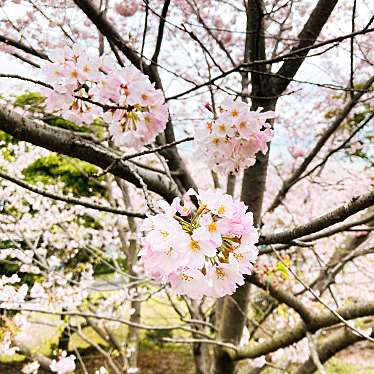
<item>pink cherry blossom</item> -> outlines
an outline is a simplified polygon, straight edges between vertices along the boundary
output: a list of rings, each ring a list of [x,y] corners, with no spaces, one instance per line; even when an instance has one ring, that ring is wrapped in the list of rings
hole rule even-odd
[[[46,109],[50,111],[58,111],[66,118],[78,123],[91,123],[95,117],[102,117],[109,125],[109,132],[116,145],[139,148],[154,141],[157,135],[165,129],[169,114],[162,92],[154,88],[147,76],[132,66],[119,69],[114,68],[113,61],[107,57],[97,58],[88,55],[82,48],[75,47],[55,50],[51,53],[52,62],[46,62],[42,69],[42,73],[46,81],[53,86],[53,90],[45,87],[44,92],[46,96]]]
[[[244,278],[242,274],[239,270],[238,264],[232,263],[228,263],[219,263],[211,267],[207,275],[209,284],[210,286],[208,295],[217,298],[233,294],[237,287],[244,284]]]
[[[173,292],[195,298],[200,298],[204,295],[215,297],[220,297],[234,292],[236,288],[244,282],[243,274],[250,274],[258,254],[258,250],[255,245],[258,238],[257,232],[253,225],[252,213],[247,212],[246,205],[219,191],[194,191],[189,189],[183,202],[180,198],[175,198],[171,205],[164,203],[159,205],[165,212],[148,218],[144,222],[142,228],[145,232],[144,245],[140,255],[146,273],[152,278],[159,282],[169,284]],[[193,207],[189,198],[192,194],[198,199],[198,207]]]
[[[199,156],[212,168],[218,172],[224,173],[237,174],[242,169],[252,166],[255,162],[255,155],[260,151],[266,155],[268,148],[267,143],[273,138],[273,132],[266,120],[276,117],[274,112],[249,111],[248,104],[241,101],[234,101],[228,98],[222,102],[219,115],[212,121],[197,130],[195,135],[197,142],[197,151]]]
[[[113,108],[106,112],[103,118],[110,124],[109,129],[110,133],[113,137],[115,143],[119,146],[123,145],[125,146],[138,148],[152,142],[158,134],[165,129],[168,118],[168,112],[167,107],[164,103],[163,95],[160,90],[156,90],[147,77],[132,66],[117,71],[113,71],[100,83],[98,92],[102,101],[108,100],[108,104]]]
[[[88,55],[83,49],[75,46],[74,48],[66,48],[54,50],[51,54],[52,62],[46,62],[42,68],[42,74],[47,82],[52,85],[53,89],[45,88],[43,92],[46,96],[46,108],[51,111],[58,110],[64,116],[69,119],[78,123],[90,123],[96,116],[100,115],[100,107],[89,102],[93,99],[92,87],[102,74],[98,70],[98,59]]]
[[[293,146],[289,146],[288,149],[289,153],[295,158],[304,157],[305,153],[303,150],[296,148]]]
[[[115,9],[121,16],[126,17],[130,17],[134,15],[137,11],[139,7],[138,1],[134,0],[123,0],[125,1],[121,1],[115,5]]]

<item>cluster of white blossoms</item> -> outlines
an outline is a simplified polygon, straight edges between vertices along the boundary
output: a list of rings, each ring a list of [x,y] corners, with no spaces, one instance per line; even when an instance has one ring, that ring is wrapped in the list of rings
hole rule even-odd
[[[38,374],[38,372],[40,365],[38,361],[33,361],[29,363],[25,365],[24,365],[21,371],[24,374]]]
[[[209,167],[220,173],[238,174],[240,170],[251,166],[256,162],[255,155],[261,150],[265,155],[268,150],[268,142],[273,138],[273,130],[267,120],[275,117],[274,111],[262,112],[260,108],[256,111],[250,111],[247,103],[240,101],[234,101],[229,98],[222,102],[219,108],[219,113],[216,118],[205,125],[197,129],[195,136],[197,143],[197,149],[198,157],[205,161]]]
[[[109,131],[116,145],[139,148],[154,141],[156,136],[165,129],[168,118],[168,110],[161,90],[157,90],[147,77],[133,66],[117,68],[113,61],[108,59],[90,56],[82,48],[74,47],[51,52],[52,62],[46,62],[41,70],[45,79],[54,89],[47,88],[43,91],[47,97],[46,102],[47,110],[58,111],[66,118],[78,123],[89,123],[99,116],[109,123]]]
[[[15,354],[18,351],[18,347],[16,347],[12,346],[11,337],[11,333],[10,331],[6,331],[1,335],[0,336],[0,355],[3,356],[11,356]]]
[[[75,363],[76,356],[72,355],[67,356],[67,352],[65,351],[64,350],[58,360],[53,359],[49,367],[50,367],[51,371],[58,374],[69,374],[74,372],[76,366]]]
[[[139,252],[147,275],[161,283],[169,284],[172,290],[177,294],[186,295],[192,298],[197,299],[205,295],[212,297],[220,297],[233,293],[238,285],[244,284],[244,275],[251,273],[259,251],[255,245],[258,239],[258,234],[253,225],[253,214],[247,211],[247,206],[242,202],[234,200],[231,196],[218,191],[199,191],[198,195],[195,191],[190,190],[184,200],[183,205],[180,198],[175,198],[171,206],[164,202],[159,205],[165,212],[148,218],[143,223],[142,230],[146,232],[143,249]],[[197,208],[191,203],[190,195],[199,202]]]

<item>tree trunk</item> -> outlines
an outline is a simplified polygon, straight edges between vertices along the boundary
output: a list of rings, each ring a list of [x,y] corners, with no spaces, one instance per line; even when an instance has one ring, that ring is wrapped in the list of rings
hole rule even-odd
[[[232,343],[236,345],[239,344],[247,317],[247,311],[249,299],[250,284],[246,282],[242,287],[238,288],[234,294],[225,298],[221,315],[221,319],[218,337],[219,340]],[[248,206],[248,210],[253,212],[255,226],[260,226],[262,204],[265,187],[269,154],[269,152],[265,155],[259,153],[256,157],[256,161],[255,165],[244,171],[241,194],[241,200]],[[263,19],[263,11],[264,5],[261,0],[247,0],[246,7],[247,22],[246,27],[247,35],[245,40],[243,61],[247,62],[266,58]],[[228,355],[221,347],[217,347],[215,351],[215,358],[212,373],[217,374],[230,374],[234,372],[235,368],[235,364]],[[268,87],[268,76],[256,73],[251,73],[251,95],[259,97],[266,97],[271,91]],[[255,110],[259,107],[263,107],[265,111],[275,109],[276,101],[267,99],[260,101],[252,98],[252,104],[251,109]],[[242,72],[242,101],[247,102],[249,94],[249,81],[248,72]],[[261,72],[267,72],[267,65],[259,65],[257,69]]]

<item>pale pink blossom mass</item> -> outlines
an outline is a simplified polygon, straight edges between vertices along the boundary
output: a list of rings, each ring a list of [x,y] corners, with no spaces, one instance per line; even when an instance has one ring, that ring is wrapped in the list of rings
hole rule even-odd
[[[118,13],[119,14],[124,17],[130,17],[134,15],[138,10],[139,9],[139,5],[137,1],[135,0],[125,0],[119,2],[115,5],[115,9]]]
[[[110,109],[104,113],[103,118],[110,124],[109,130],[116,144],[136,148],[150,143],[155,140],[156,136],[165,129],[168,118],[168,111],[167,107],[164,103],[164,98],[161,90],[156,90],[147,77],[134,67],[128,67],[111,72],[102,80],[99,86],[99,94],[102,100],[108,100],[107,103],[113,107],[117,106],[119,109]]]
[[[241,101],[237,101],[227,98],[222,103],[219,108],[219,113],[216,118],[208,123],[204,126],[198,128],[195,135],[197,146],[198,157],[205,161],[209,167],[220,173],[238,174],[240,170],[244,169],[251,166],[255,163],[255,155],[260,151],[265,155],[268,150],[268,142],[273,138],[273,131],[270,125],[266,121],[275,117],[274,111],[261,112],[261,109],[254,111],[249,110],[248,104]]]
[[[59,374],[66,374],[73,373],[75,369],[76,365],[75,364],[75,359],[76,359],[74,355],[71,355],[67,356],[67,352],[63,351],[60,357],[57,361],[54,359],[49,366],[52,372]]]
[[[66,118],[79,124],[83,123],[90,124],[96,118],[100,117],[108,123],[110,135],[116,145],[139,148],[154,141],[157,135],[165,129],[169,114],[162,92],[154,87],[149,78],[134,67],[116,68],[111,60],[89,56],[87,52],[78,47],[55,50],[51,55],[53,62],[46,62],[42,69],[43,77],[54,89],[45,88],[43,92],[46,96],[46,109],[50,111],[56,111]]]
[[[258,239],[258,234],[253,224],[253,216],[245,204],[218,190],[196,192],[191,189],[187,194],[183,206],[180,199],[176,198],[170,206],[162,205],[164,212],[148,218],[143,223],[142,230],[145,231],[144,246],[140,253],[141,259],[147,275],[159,282],[169,285],[174,293],[198,299],[205,295],[218,298],[233,293],[239,285],[244,284],[244,275],[251,273],[258,254],[256,243]],[[194,207],[189,198],[192,194],[199,203]]]

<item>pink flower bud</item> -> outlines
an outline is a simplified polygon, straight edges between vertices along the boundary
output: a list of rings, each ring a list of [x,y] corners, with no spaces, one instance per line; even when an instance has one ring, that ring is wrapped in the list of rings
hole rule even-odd
[[[214,20],[214,26],[217,28],[224,28],[224,23],[221,17],[220,16],[216,16]]]
[[[305,154],[304,151],[303,151],[292,146],[289,146],[288,149],[289,153],[295,158],[304,157]]]
[[[115,9],[121,16],[126,17],[130,17],[134,15],[137,11],[139,7],[139,6],[136,0],[125,0],[115,5]]]

